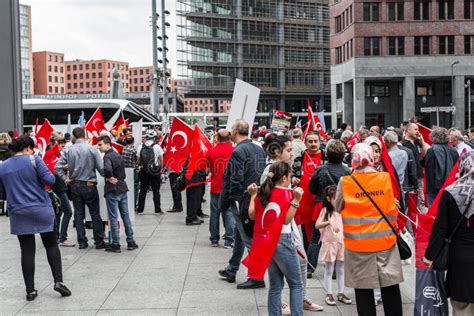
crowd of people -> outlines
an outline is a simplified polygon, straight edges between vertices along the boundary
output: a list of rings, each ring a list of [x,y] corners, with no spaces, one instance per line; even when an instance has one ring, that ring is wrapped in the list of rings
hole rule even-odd
[[[359,315],[375,315],[378,302],[383,301],[385,315],[402,315],[402,300],[399,285],[403,281],[402,264],[394,231],[399,212],[407,213],[408,193],[417,194],[417,210],[424,214],[433,203],[454,166],[459,162],[460,178],[443,192],[434,228],[441,234],[433,234],[424,261],[429,265],[435,258],[444,240],[460,220],[461,227],[453,239],[453,250],[466,254],[463,258],[453,257],[450,263],[456,269],[449,269],[448,282],[454,310],[461,315],[473,314],[474,288],[463,275],[474,260],[465,250],[474,248],[474,231],[470,225],[474,182],[473,177],[474,127],[465,133],[455,128],[433,127],[429,142],[423,138],[416,123],[404,121],[400,127],[362,127],[356,131],[346,124],[322,137],[318,131],[305,132],[298,128],[286,132],[270,132],[265,128],[252,132],[247,121],[237,120],[230,131],[222,129],[215,131],[210,140],[213,146],[205,155],[205,166],[195,171],[189,179],[185,177],[189,159],[179,173],[168,169],[162,162],[166,151],[155,130],[147,130],[142,140],[134,140],[131,129],[124,129],[120,136],[103,131],[91,146],[83,128],[77,127],[69,134],[53,133],[50,144],[38,155],[33,135],[24,135],[16,138],[6,133],[0,134],[0,199],[7,201],[12,234],[18,235],[21,249],[23,273],[28,301],[38,296],[34,286],[34,234],[40,234],[53,272],[54,289],[65,297],[72,293],[62,282],[61,256],[58,246],[73,247],[77,244],[68,238],[68,227],[73,216],[79,250],[90,246],[86,233],[86,205],[90,215],[95,248],[116,253],[121,253],[120,234],[118,222],[120,215],[125,230],[127,250],[137,249],[128,207],[128,191],[132,190],[136,215],[144,214],[147,191],[152,190],[155,214],[162,215],[160,192],[164,174],[168,176],[173,202],[170,213],[183,213],[182,191],[186,191],[186,214],[184,222],[189,226],[200,225],[209,217],[210,246],[218,248],[222,236],[224,247],[233,250],[228,265],[218,272],[219,277],[230,283],[234,283],[246,249],[251,253],[260,249],[258,243],[267,240],[271,231],[277,230],[276,243],[271,248],[271,259],[264,266],[269,278],[268,311],[270,315],[303,315],[303,310],[322,311],[324,307],[313,302],[322,301],[329,307],[339,304],[352,304],[352,299],[345,294],[345,287],[354,288]],[[325,298],[310,298],[306,291],[307,279],[313,277],[319,262],[323,262]],[[99,210],[98,175],[104,178],[104,195],[112,239],[110,243],[104,243],[104,221]],[[253,289],[266,287],[263,276],[253,273],[247,262],[249,270],[248,280],[237,285],[238,289]],[[205,214],[202,208],[208,181],[210,184],[210,214]],[[133,189],[128,187],[126,181],[126,168],[133,169]],[[281,298],[285,278],[290,289],[289,301]],[[56,159],[46,159],[46,152],[57,147]],[[114,142],[124,145],[121,154],[114,148]],[[223,237],[220,231],[220,217],[226,230]],[[60,211],[55,207],[54,195],[58,201]],[[383,160],[384,155],[389,157],[390,164]],[[391,172],[395,175],[396,183],[391,180]],[[333,278],[337,286],[333,292]]]

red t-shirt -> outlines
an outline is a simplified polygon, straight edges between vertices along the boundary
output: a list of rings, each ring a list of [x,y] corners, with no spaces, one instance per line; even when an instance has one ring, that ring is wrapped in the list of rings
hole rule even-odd
[[[211,186],[210,193],[221,193],[224,173],[228,162],[233,152],[234,148],[231,144],[227,143],[218,143],[217,145],[209,150],[207,158],[210,167],[211,177]]]

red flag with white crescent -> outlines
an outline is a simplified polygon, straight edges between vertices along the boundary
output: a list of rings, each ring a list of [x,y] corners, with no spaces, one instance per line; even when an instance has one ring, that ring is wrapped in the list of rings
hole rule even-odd
[[[309,132],[317,129],[316,126],[313,110],[312,109],[310,100],[308,98],[307,103],[307,113],[308,119],[307,126],[302,136],[302,140],[304,140]]]
[[[166,166],[175,172],[180,172],[186,160],[188,159],[190,151],[192,138],[193,138],[193,129],[181,120],[176,117],[173,120],[171,128],[169,135],[167,139],[166,151],[163,162],[165,166]]]
[[[103,130],[107,130],[105,126],[105,124],[100,107],[99,106],[92,116],[87,122],[85,126],[86,131],[91,133],[95,131],[99,134]]]
[[[195,171],[200,170],[204,170],[208,167],[208,163],[207,158],[208,152],[212,147],[212,146],[209,140],[199,127],[197,124],[195,126],[189,159],[189,163],[186,172],[186,177],[189,181]]]
[[[43,160],[50,171],[54,174],[56,174],[55,167],[56,164],[59,159],[60,156],[60,152],[59,147],[57,141],[51,148],[46,151],[43,157]]]
[[[35,135],[37,142],[35,148],[39,149],[44,153],[46,149],[47,145],[50,141],[51,136],[54,129],[48,120],[49,119],[45,119],[45,121],[41,126],[38,131],[39,132]]]
[[[242,262],[248,269],[248,277],[253,279],[262,280],[277,246],[285,220],[286,215],[290,207],[290,203],[293,198],[293,193],[291,189],[279,187],[275,187],[272,191],[268,204],[266,206],[262,206],[258,197],[254,200],[255,206],[255,220],[253,237],[249,254]]]
[[[317,129],[320,134],[320,135],[323,139],[327,139],[327,136],[319,119],[319,117],[317,114],[314,118],[315,125],[316,131]]]

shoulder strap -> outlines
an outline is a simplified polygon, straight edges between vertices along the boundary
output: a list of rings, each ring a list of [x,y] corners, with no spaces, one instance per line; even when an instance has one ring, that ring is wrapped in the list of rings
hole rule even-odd
[[[455,233],[460,226],[460,225],[462,221],[469,209],[472,202],[472,199],[468,204],[466,209],[463,213],[461,217],[457,223],[455,227],[447,240],[448,243],[450,243],[452,239],[453,238]]]
[[[330,173],[327,167],[325,170],[331,182],[335,185],[337,185],[333,179],[333,178]]]
[[[392,224],[390,222],[385,215],[378,206],[375,202],[362,186],[352,174],[351,177],[354,181],[364,193],[365,195],[371,202],[391,228],[395,234],[397,234],[396,230]]]

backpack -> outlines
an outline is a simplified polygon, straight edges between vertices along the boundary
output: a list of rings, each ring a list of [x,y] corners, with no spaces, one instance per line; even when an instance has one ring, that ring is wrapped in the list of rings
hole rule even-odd
[[[142,168],[147,172],[151,174],[156,174],[160,172],[161,171],[160,166],[156,164],[155,157],[155,153],[153,148],[154,144],[150,146],[143,144],[140,154],[139,163]]]

